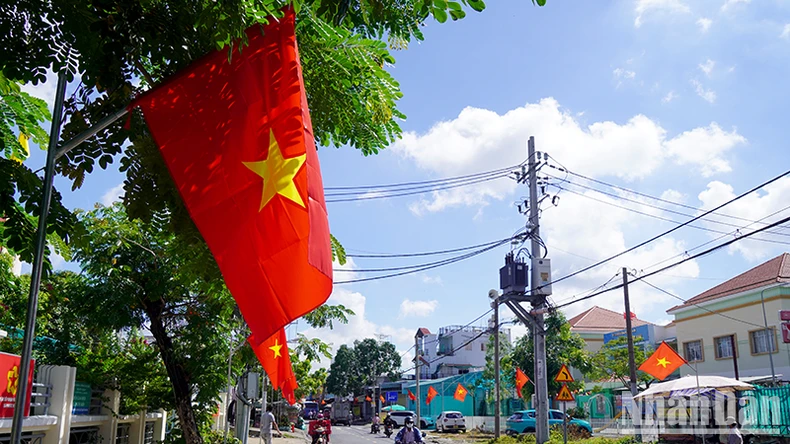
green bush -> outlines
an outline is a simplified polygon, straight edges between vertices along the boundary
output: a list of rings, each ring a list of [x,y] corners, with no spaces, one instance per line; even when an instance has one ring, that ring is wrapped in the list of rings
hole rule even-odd
[[[224,431],[212,430],[208,432],[203,434],[204,444],[223,444],[226,442],[225,439]],[[227,438],[227,444],[241,444],[241,440],[237,438],[231,433],[229,431]]]

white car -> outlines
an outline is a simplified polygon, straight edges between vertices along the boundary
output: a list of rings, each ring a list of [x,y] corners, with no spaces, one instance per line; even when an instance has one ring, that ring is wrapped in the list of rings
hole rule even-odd
[[[445,411],[439,415],[436,421],[436,427],[438,432],[457,431],[465,432],[466,428],[465,419],[462,413],[457,411]]]
[[[394,411],[389,413],[389,417],[395,422],[396,427],[403,427],[405,424],[405,418],[410,417],[416,421],[416,413],[412,411]],[[422,417],[420,421],[419,428],[423,430],[433,426],[431,422],[429,417]]]

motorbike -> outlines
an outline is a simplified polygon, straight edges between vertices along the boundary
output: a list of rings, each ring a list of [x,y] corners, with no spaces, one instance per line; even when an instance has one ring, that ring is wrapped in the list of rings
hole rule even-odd
[[[374,422],[371,426],[371,433],[374,434],[378,434],[380,431],[380,425],[375,423]]]
[[[393,429],[391,424],[389,423],[385,423],[384,428],[384,433],[388,439],[389,438],[390,438],[393,432]]]
[[[328,437],[323,427],[317,427],[314,431],[320,435],[320,437],[318,441],[319,444],[327,444],[327,441]]]

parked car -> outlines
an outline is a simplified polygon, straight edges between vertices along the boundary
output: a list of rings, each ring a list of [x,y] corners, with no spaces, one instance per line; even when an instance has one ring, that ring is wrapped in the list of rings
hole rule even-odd
[[[393,411],[388,415],[392,418],[396,425],[396,427],[403,427],[405,423],[405,419],[408,417],[412,417],[416,422],[416,413],[412,411]],[[420,422],[419,429],[426,429],[431,428],[435,426],[435,422],[429,417],[421,417]]]
[[[436,424],[436,429],[441,432],[454,431],[459,431],[466,432],[466,426],[465,419],[462,413],[457,411],[444,411],[437,417]]]
[[[510,435],[515,435],[523,433],[534,433],[536,429],[536,414],[535,410],[524,410],[515,412],[512,416],[507,419],[506,426],[506,433]],[[565,414],[561,411],[557,410],[549,410],[549,426],[557,424],[562,425]],[[569,425],[575,425],[584,429],[592,435],[593,431],[589,422],[582,420],[568,417],[569,421]]]

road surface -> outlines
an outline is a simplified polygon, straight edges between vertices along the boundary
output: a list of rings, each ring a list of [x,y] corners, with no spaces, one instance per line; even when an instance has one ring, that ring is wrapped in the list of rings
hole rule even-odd
[[[339,425],[332,427],[332,432],[330,440],[330,444],[393,444],[395,435],[397,429],[393,431],[393,435],[388,439],[383,433],[383,427],[381,428],[382,432],[377,434],[370,434],[370,425],[360,426],[354,426],[348,427]]]

